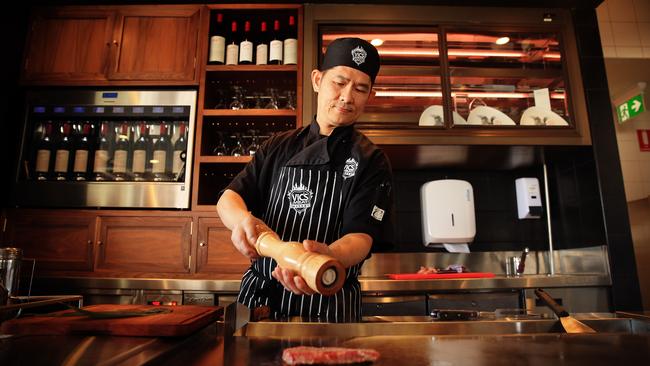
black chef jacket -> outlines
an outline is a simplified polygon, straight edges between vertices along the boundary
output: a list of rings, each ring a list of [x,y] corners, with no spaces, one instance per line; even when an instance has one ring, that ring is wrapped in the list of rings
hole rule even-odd
[[[266,141],[256,153],[251,161],[227,187],[240,195],[253,215],[260,218],[285,241],[301,242],[306,239],[330,244],[348,233],[365,233],[373,237],[373,247],[386,242],[390,229],[392,198],[392,175],[389,162],[384,153],[351,125],[335,128],[330,136],[322,136],[317,122],[313,121],[310,126],[277,134]],[[363,262],[346,269],[346,280],[342,289],[332,296],[312,295],[296,295],[285,288],[270,275],[277,263],[270,257],[261,257],[243,274],[238,301],[252,308],[263,305],[270,306],[274,317],[303,316],[333,322],[359,321],[361,317],[361,292],[357,277]]]

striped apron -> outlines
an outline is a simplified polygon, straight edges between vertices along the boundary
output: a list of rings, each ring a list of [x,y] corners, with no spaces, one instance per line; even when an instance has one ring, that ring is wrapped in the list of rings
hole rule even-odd
[[[309,166],[285,166],[274,174],[273,185],[265,203],[265,213],[261,219],[285,241],[295,241],[300,242],[307,239],[329,244],[340,238],[343,213],[353,179],[331,169],[330,164]],[[333,322],[352,322],[361,320],[361,295],[358,277],[362,262],[346,269],[346,280],[342,289],[332,296],[323,296],[317,293],[313,295],[296,295],[286,289],[270,275],[277,265],[276,261],[268,257],[261,257],[252,263],[251,267],[246,271],[242,279],[238,301],[251,308],[264,305],[270,306],[273,317],[301,316],[320,321]]]

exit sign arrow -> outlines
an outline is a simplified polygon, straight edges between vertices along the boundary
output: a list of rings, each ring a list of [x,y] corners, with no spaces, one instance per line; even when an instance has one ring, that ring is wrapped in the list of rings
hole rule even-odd
[[[642,103],[637,100],[634,100],[631,107],[635,112],[639,112],[640,107],[641,109]]]

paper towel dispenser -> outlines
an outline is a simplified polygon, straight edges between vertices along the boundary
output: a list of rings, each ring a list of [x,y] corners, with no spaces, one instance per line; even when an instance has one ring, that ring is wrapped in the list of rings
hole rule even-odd
[[[420,192],[421,198],[423,237],[424,245],[439,244],[468,243],[473,242],[476,232],[473,190],[471,185],[468,181],[449,179],[428,182],[422,185]]]

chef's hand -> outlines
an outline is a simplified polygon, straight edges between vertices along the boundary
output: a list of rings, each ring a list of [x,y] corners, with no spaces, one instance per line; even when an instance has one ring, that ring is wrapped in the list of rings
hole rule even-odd
[[[297,295],[314,295],[316,292],[308,286],[306,282],[299,274],[292,270],[283,268],[277,265],[271,275],[277,280],[287,289]],[[303,240],[303,246],[306,251],[314,252],[322,254],[331,255],[329,247],[326,244],[311,240]]]
[[[271,229],[261,220],[255,217],[250,213],[246,217],[235,226],[232,231],[231,240],[238,251],[251,259],[256,259],[260,257],[255,248],[255,244],[259,234],[265,231],[271,231]]]

